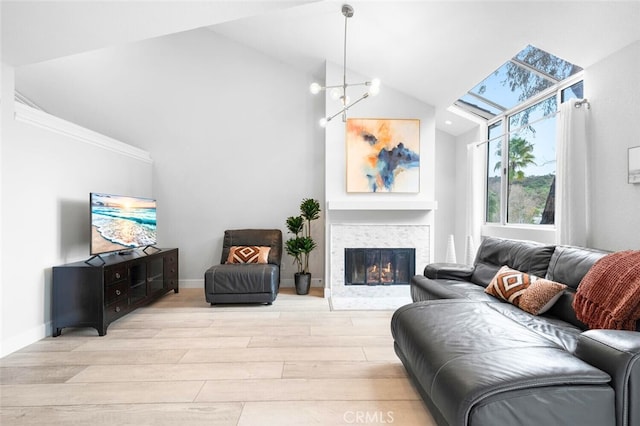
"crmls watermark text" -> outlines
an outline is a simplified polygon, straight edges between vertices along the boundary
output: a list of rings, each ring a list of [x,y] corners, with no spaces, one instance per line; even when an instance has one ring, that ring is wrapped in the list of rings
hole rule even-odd
[[[394,415],[393,411],[346,411],[343,416],[343,420],[348,424],[392,424],[394,421]]]

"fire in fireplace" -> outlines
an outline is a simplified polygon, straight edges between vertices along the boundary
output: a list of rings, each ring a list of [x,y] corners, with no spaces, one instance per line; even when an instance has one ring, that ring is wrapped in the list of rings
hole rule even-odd
[[[415,248],[345,248],[345,285],[382,285],[409,284],[409,280],[415,273]]]

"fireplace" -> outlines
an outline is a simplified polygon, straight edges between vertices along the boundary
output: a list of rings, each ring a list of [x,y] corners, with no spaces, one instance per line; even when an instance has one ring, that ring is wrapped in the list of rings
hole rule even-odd
[[[415,248],[345,248],[345,285],[408,285],[410,279],[415,273]]]
[[[329,261],[327,265],[329,269],[328,275],[330,279],[330,298],[387,298],[406,297],[409,291],[409,284],[403,285],[346,285],[345,278],[345,269],[346,265],[345,248],[415,248],[415,269],[432,262],[430,255],[431,238],[430,226],[425,224],[387,224],[365,223],[330,223],[329,228]]]

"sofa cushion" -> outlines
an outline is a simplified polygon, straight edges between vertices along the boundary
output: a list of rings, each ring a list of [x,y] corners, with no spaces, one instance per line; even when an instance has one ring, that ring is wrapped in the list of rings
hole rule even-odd
[[[225,230],[224,234],[222,251],[220,264],[224,264],[227,260],[231,246],[248,246],[252,245],[259,246],[267,246],[271,248],[268,258],[268,263],[280,266],[281,262],[283,249],[282,234],[281,229],[235,229],[231,230]]]
[[[268,263],[268,256],[270,251],[270,247],[258,246],[232,246],[230,248],[228,257],[226,263],[242,264],[247,263],[255,263],[264,264]]]
[[[546,275],[546,278],[553,281],[560,282],[575,290],[578,286],[583,278],[595,263],[596,261],[605,256],[608,252],[592,249],[567,246],[557,246],[554,251],[551,257]]]
[[[475,284],[465,281],[461,281],[453,279],[432,279],[420,275],[412,277],[410,285],[411,295],[414,302],[427,300],[450,299],[462,299],[488,301],[497,302],[496,298],[485,293],[484,288]]]
[[[574,356],[561,345],[548,338],[542,329],[533,330],[516,320],[521,315],[541,324],[546,319],[529,315],[508,304],[487,303],[459,299],[421,302],[403,306],[394,313],[391,324],[396,350],[404,365],[409,367],[412,378],[431,400],[448,424],[468,425],[468,416],[472,408],[480,406],[492,396],[502,395],[504,400],[524,389],[534,392],[541,390],[541,394],[528,400],[543,410],[550,397],[542,388],[551,389],[556,386],[562,386],[579,401],[585,400],[594,401],[585,393],[588,386],[594,386],[607,394],[591,409],[590,415],[599,416],[595,423],[612,418],[613,390],[606,384],[611,380],[609,375]],[[506,317],[500,312],[508,307],[515,311],[513,317]]]
[[[424,271],[424,276],[433,279],[439,279],[458,280],[469,281],[473,272],[474,268],[468,265],[452,263],[432,263],[425,266]]]
[[[535,242],[505,239],[493,237],[485,237],[478,249],[474,264],[475,268],[471,277],[471,281],[481,286],[486,287],[500,268],[505,265],[511,268],[541,277],[544,277],[547,271],[551,257],[554,251],[555,246],[550,246]]]
[[[543,313],[550,309],[553,304],[557,301],[566,287],[565,285],[541,278],[503,266],[494,277],[485,291],[490,294],[514,305],[525,311],[534,315],[538,315]]]
[[[224,264],[212,266],[205,274],[205,287],[207,292],[215,294],[239,294],[262,293],[271,293],[276,294],[278,289],[279,267],[275,265],[267,264],[248,264],[244,265]]]
[[[583,278],[596,261],[608,253],[604,251],[593,249],[568,246],[557,246],[551,258],[546,276],[547,279],[565,284],[569,287],[547,313],[586,330],[588,326],[578,320],[574,310],[572,306],[575,295],[575,291]]]

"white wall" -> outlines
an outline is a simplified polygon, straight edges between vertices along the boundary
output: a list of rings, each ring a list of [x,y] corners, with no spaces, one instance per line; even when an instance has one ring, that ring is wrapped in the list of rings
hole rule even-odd
[[[3,150],[4,144],[2,130],[7,122],[11,119],[13,108],[3,107],[7,103],[6,99],[11,98],[14,86],[13,81],[13,70],[4,64],[4,62],[0,62],[0,168],[3,160]],[[3,268],[3,258],[2,241],[4,241],[3,226],[3,194],[2,190],[3,174],[1,168],[0,170],[0,308],[4,306],[3,297],[4,282],[3,277],[4,273]],[[4,355],[4,317],[0,312],[0,356]],[[10,71],[10,79],[5,75]],[[2,8],[0,6],[0,16]],[[7,79],[7,84],[4,83]]]
[[[448,236],[454,234],[456,252],[457,260],[462,260],[464,247],[464,239],[455,237],[456,221],[458,215],[456,169],[457,160],[456,155],[456,138],[444,132],[436,130],[435,167],[435,197],[438,202],[438,208],[435,213],[434,246],[434,262],[445,262]],[[461,203],[459,206],[463,211],[465,203]]]
[[[205,269],[220,261],[223,231],[235,228],[278,228],[285,232],[285,221],[288,216],[297,215],[302,198],[318,198],[323,205],[323,132],[316,124],[324,103],[309,94],[310,76],[261,53],[203,29],[187,32],[33,65],[18,70],[17,84],[22,93],[51,112],[149,151],[153,156],[154,195],[158,201],[158,234],[162,244],[180,248],[180,285],[202,287]],[[323,277],[323,237],[318,235],[319,249],[311,255],[311,272],[315,278]],[[287,255],[283,260],[283,285],[292,285],[294,268]]]
[[[640,40],[633,44],[611,55],[585,71],[585,93],[591,102],[590,121],[590,141],[593,148],[592,163],[591,236],[589,244],[595,247],[611,250],[640,249],[640,185],[627,184],[627,151],[629,147],[640,146],[640,80],[637,73],[640,68]]]
[[[50,333],[51,293],[51,268],[55,265],[88,258],[89,252],[89,192],[96,191],[145,196],[152,195],[151,162],[147,154],[138,150],[132,151],[140,156],[125,154],[93,145],[71,136],[13,119],[14,106],[12,96],[6,95],[13,93],[13,69],[3,65],[2,81],[3,93],[2,111],[3,117],[1,171],[2,217],[2,269],[1,273],[2,299],[2,355],[12,352],[45,336]],[[49,126],[63,125],[65,131],[83,130],[45,115],[37,114]],[[18,117],[24,118],[26,110],[16,110]]]

